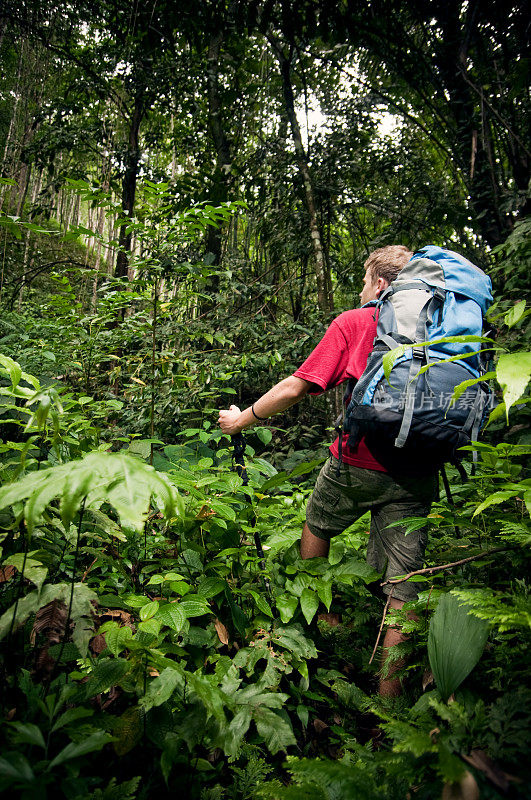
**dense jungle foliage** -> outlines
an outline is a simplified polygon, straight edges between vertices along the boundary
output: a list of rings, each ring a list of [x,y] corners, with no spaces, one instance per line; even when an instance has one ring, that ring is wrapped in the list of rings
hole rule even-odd
[[[408,1],[238,0],[95,0],[78,2],[7,0],[0,10],[0,614],[1,790],[11,797],[81,800],[144,800],[178,796],[195,800],[345,800],[531,797],[529,760],[530,528],[530,374],[529,60],[526,3],[495,0]],[[326,453],[341,394],[309,399],[246,435],[247,484],[235,469],[233,443],[216,426],[218,411],[234,403],[246,407],[303,362],[336,314],[357,304],[366,256],[376,247],[400,243],[414,250],[428,243],[454,248],[488,271],[496,300],[489,313],[496,404],[480,442],[469,447],[466,482],[450,467],[451,499],[442,491],[427,520],[410,518],[410,531],[429,524],[427,560],[417,601],[392,616],[410,638],[394,650],[403,663],[403,696],[386,700],[377,694],[382,613],[378,576],[365,562],[369,515],[332,541],[329,557],[302,561],[297,550],[307,499]],[[265,545],[265,565],[256,554],[255,532]]]

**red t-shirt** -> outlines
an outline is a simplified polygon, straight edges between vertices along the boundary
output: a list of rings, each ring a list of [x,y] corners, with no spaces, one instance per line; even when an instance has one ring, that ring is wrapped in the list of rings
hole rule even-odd
[[[323,338],[298,370],[294,371],[295,376],[317,385],[319,390],[310,391],[310,394],[317,395],[346,381],[351,378],[358,380],[365,368],[369,354],[372,350],[376,332],[375,307],[370,307],[346,311],[338,316],[330,325]],[[354,450],[347,446],[348,434],[343,434],[342,460],[346,463],[363,468],[385,472],[384,467],[377,462],[368,449],[363,438]],[[338,436],[330,448],[331,454],[338,458]]]

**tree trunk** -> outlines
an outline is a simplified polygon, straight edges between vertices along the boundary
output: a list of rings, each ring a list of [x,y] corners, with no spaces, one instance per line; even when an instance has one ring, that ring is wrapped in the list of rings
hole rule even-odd
[[[144,90],[141,86],[137,91],[135,98],[134,107],[130,122],[128,144],[128,150],[126,166],[122,182],[122,208],[123,216],[131,217],[134,209],[140,155],[139,146],[139,130],[145,112],[144,101]],[[128,278],[129,255],[131,248],[132,234],[126,231],[126,225],[120,226],[119,241],[120,248],[116,257],[115,277]]]
[[[223,127],[222,110],[219,82],[219,63],[221,48],[224,37],[224,30],[222,29],[211,35],[208,49],[207,62],[208,114],[209,128],[216,153],[216,166],[214,175],[211,200],[214,205],[227,200],[231,178],[231,161],[230,142]],[[212,258],[212,263],[216,265],[220,263],[222,244],[222,231],[220,227],[209,226],[206,241],[206,247]]]
[[[17,74],[14,91],[14,102],[7,134],[5,144],[0,172],[4,177],[8,177],[8,172],[9,154],[14,132],[17,116],[18,108],[20,100],[20,84],[21,74],[24,52],[24,41],[22,41],[21,46],[17,71]],[[0,187],[0,209],[2,208],[5,197],[9,197],[9,186]]]
[[[282,50],[277,44],[272,42],[278,58],[281,70],[285,107],[289,122],[296,153],[299,170],[303,182],[305,198],[309,217],[310,231],[316,279],[319,309],[326,314],[332,313],[334,306],[333,297],[331,289],[331,281],[318,224],[315,200],[308,162],[301,135],[300,129],[296,115],[293,90],[291,82],[291,68],[290,59],[286,58]]]

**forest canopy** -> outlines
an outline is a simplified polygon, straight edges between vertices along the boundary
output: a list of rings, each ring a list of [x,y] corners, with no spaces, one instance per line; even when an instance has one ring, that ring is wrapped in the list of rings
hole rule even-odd
[[[530,172],[529,21],[526,3],[476,0],[336,0],[153,0],[5,1],[0,10],[0,602],[2,738],[0,789],[23,798],[64,797],[74,800],[184,796],[201,800],[528,797],[529,793],[529,558],[531,494],[529,470]],[[298,546],[306,505],[342,406],[342,388],[302,402],[245,434],[243,471],[235,464],[233,443],[216,425],[219,408],[246,407],[302,364],[336,316],[359,305],[365,262],[372,250],[397,243],[415,252],[429,243],[459,252],[491,276],[494,302],[484,322],[491,362],[485,378],[497,399],[480,442],[468,446],[465,482],[451,466],[428,519],[410,518],[410,532],[428,524],[428,548],[417,600],[392,616],[408,637],[397,656],[405,692],[395,700],[378,697],[379,652],[383,605],[373,591],[381,579],[366,563],[368,515],[333,540],[328,558],[301,559]],[[256,553],[256,532],[266,553]]]

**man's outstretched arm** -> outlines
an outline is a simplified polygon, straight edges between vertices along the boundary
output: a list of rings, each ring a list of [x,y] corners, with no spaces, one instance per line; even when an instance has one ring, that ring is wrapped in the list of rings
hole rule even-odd
[[[228,410],[221,410],[219,414],[218,423],[224,434],[234,435],[255,424],[259,423],[258,417],[266,419],[286,409],[300,401],[308,392],[312,384],[306,380],[293,376],[289,376],[278,383],[262,396],[253,404],[255,415],[250,407],[242,411],[235,405],[231,405]]]

